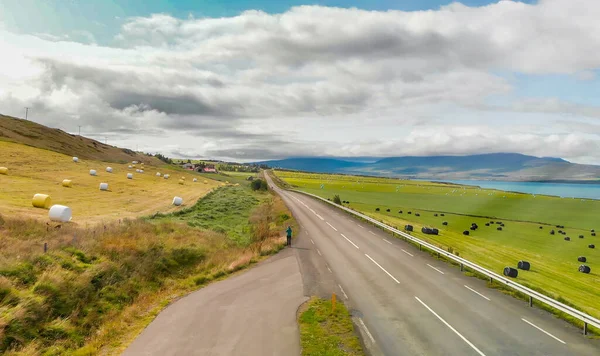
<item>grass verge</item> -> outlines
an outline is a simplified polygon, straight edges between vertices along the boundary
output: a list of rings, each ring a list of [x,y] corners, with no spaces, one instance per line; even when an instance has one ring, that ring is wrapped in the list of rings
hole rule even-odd
[[[328,300],[313,297],[300,308],[298,320],[300,331],[302,351],[302,356],[323,356],[364,355],[364,353],[359,339],[356,335],[350,314],[344,304],[340,302],[336,303],[336,308],[332,311],[332,302]]]

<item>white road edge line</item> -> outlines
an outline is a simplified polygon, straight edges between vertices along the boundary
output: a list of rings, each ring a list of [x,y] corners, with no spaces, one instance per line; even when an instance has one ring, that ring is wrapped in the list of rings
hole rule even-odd
[[[359,224],[357,224],[359,227],[364,229],[364,227]]]
[[[344,290],[340,284],[338,284],[339,287],[343,294],[346,299],[348,299],[348,297]]]
[[[381,239],[389,244],[391,244],[393,243],[384,238]]]
[[[566,342],[565,342],[551,334],[537,326],[523,318],[522,319],[523,321],[535,328],[541,331],[547,335],[553,338],[563,344],[566,344]]]
[[[371,260],[374,263],[389,276],[395,281],[399,284],[401,283],[392,275],[380,265],[373,259],[367,254],[364,255]]]
[[[318,214],[315,213],[315,215],[323,221],[325,220],[323,217]]]
[[[490,299],[482,294],[473,289],[466,285],[464,285],[466,288],[480,296],[485,299],[489,301],[490,301]]]
[[[375,341],[372,335],[369,331],[368,329],[361,318],[358,319],[361,325],[364,329],[372,343],[373,343],[374,345]]]
[[[311,242],[314,246],[314,242],[311,238]]]
[[[338,231],[337,229],[328,222],[325,223],[330,226],[333,230]]]
[[[440,270],[434,267],[429,264],[426,265],[429,266],[431,268],[444,275],[444,274],[445,273]]]
[[[412,257],[414,257],[414,255],[403,249],[401,249],[402,251]]]
[[[322,256],[322,255],[319,249],[317,249],[318,254],[321,256]]]
[[[485,356],[485,354],[483,353],[467,339],[442,318],[434,311],[427,305],[416,296],[415,295],[415,299],[418,301],[434,315],[456,334],[471,347],[481,356]]]
[[[359,247],[355,244],[343,234],[340,235],[343,237],[356,248],[359,249]]]

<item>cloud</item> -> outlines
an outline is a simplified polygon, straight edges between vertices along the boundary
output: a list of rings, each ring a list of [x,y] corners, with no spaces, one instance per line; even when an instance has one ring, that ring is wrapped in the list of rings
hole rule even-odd
[[[512,72],[537,75],[562,73],[592,82],[600,65],[600,26],[594,14],[600,13],[600,2],[589,0],[541,0],[534,5],[507,0],[476,8],[454,3],[434,11],[371,11],[313,6],[294,7],[280,15],[248,10],[237,16],[222,18],[176,18],[162,13],[127,19],[112,44],[97,44],[92,33],[78,32],[66,37],[14,34],[0,26],[0,52],[6,54],[0,69],[0,108],[7,114],[20,115],[23,106],[31,106],[34,120],[71,131],[81,124],[90,135],[114,134],[113,138],[127,146],[134,140],[150,151],[189,156],[197,155],[255,159],[305,155],[393,155],[438,153],[453,154],[512,150],[543,155],[554,155],[600,161],[600,148],[593,142],[599,138],[583,130],[566,134],[563,125],[545,126],[538,132],[530,132],[535,123],[528,118],[532,115],[547,115],[550,122],[560,115],[576,119],[600,117],[600,109],[551,97],[519,98],[502,106],[490,106],[488,98],[513,93],[511,82],[493,73]],[[512,125],[497,130],[509,121]]]

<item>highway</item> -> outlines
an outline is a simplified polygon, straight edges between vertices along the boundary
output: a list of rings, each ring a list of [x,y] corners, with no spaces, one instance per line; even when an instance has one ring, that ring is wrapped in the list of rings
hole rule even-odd
[[[278,189],[267,175],[269,186],[281,196],[301,226],[295,245],[302,253],[299,264],[310,257],[316,275],[329,275],[329,283],[335,283],[337,293],[359,317],[355,318],[363,339],[371,354],[397,355],[600,355],[600,342],[583,336],[581,330],[539,309],[529,307],[527,303],[486,287],[486,282],[463,274],[458,268],[445,263],[409,244],[322,202],[302,194]],[[313,260],[323,260],[319,264]]]

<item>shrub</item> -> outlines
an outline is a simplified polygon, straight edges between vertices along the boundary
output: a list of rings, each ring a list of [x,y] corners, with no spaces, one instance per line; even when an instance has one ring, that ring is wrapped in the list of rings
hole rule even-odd
[[[268,186],[265,180],[260,179],[256,179],[252,181],[250,185],[252,190],[255,191],[260,191],[258,190],[266,191],[268,190]]]
[[[340,195],[335,194],[337,195],[334,195],[333,200],[334,203],[340,205],[342,204],[341,200],[339,196]]]

